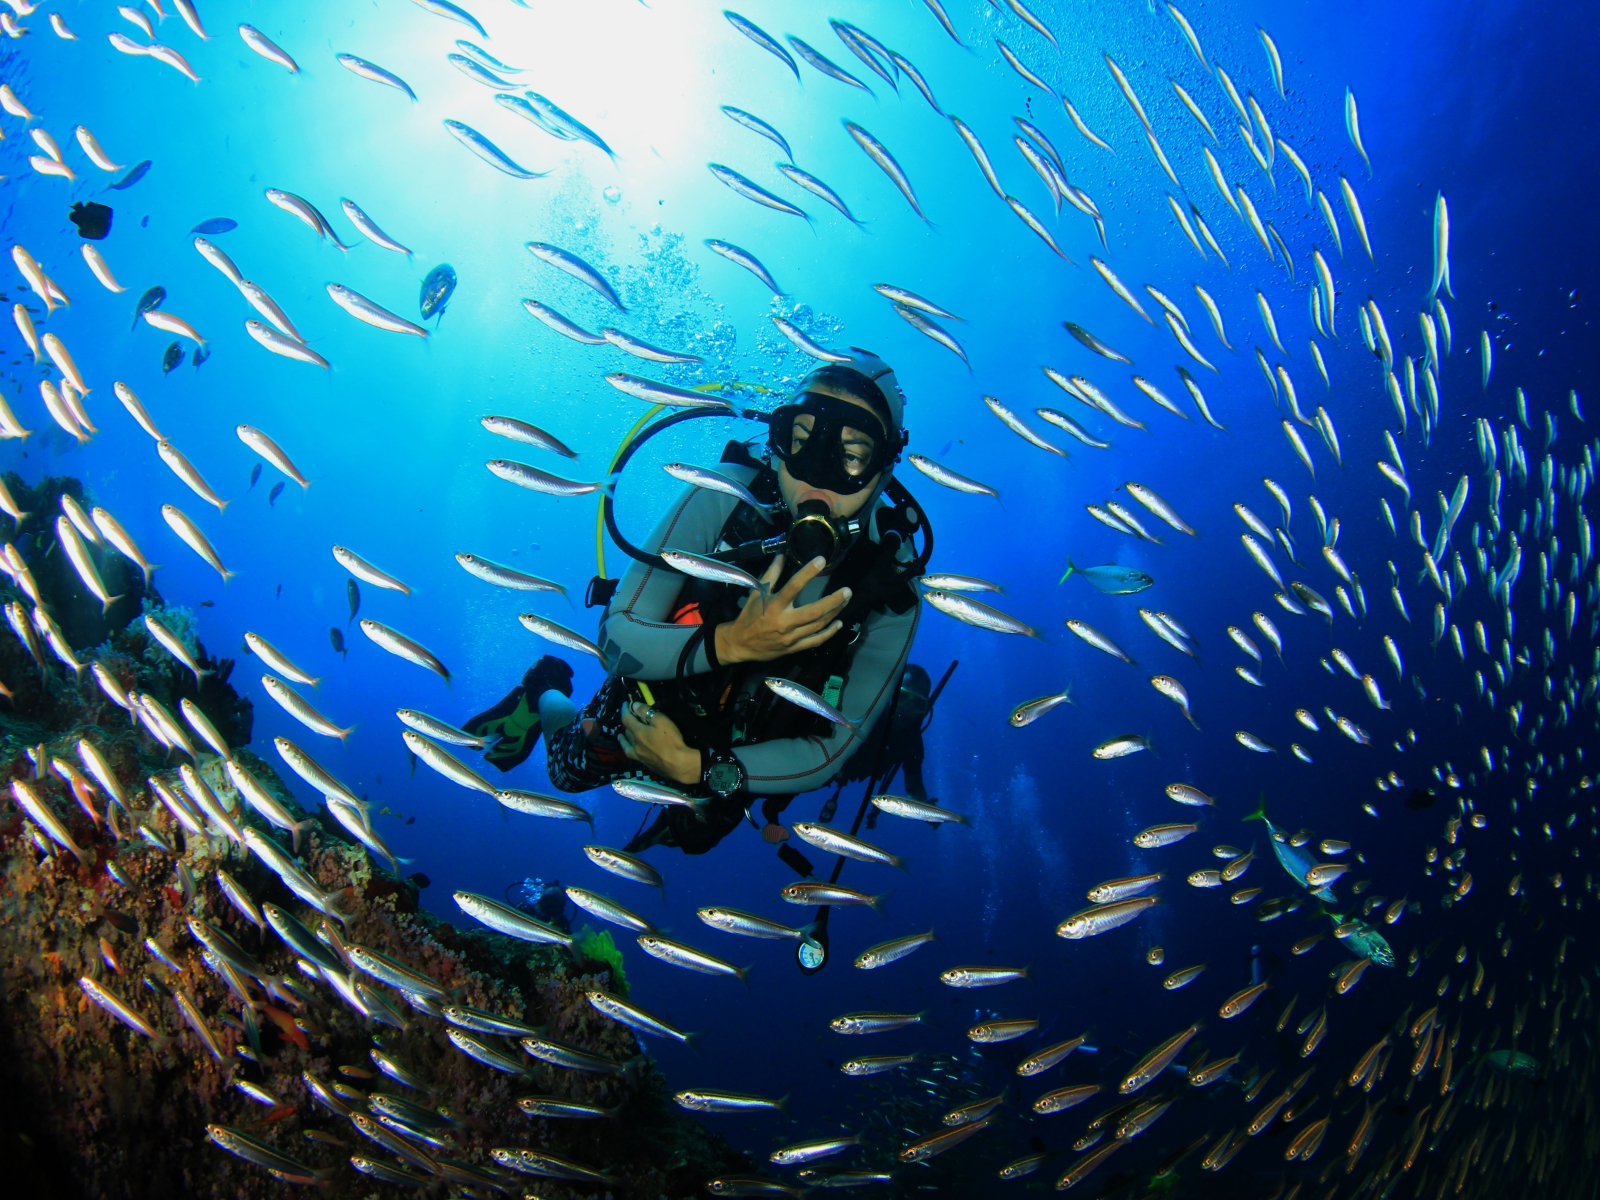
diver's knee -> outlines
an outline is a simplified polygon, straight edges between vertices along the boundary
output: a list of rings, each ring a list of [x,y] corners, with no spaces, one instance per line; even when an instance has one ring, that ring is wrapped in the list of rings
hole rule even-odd
[[[537,704],[541,728],[548,744],[550,738],[572,724],[576,718],[578,710],[569,696],[553,688],[540,693]]]

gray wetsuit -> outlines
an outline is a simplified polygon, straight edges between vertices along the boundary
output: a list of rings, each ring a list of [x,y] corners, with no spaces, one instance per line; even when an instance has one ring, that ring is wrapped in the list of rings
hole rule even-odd
[[[683,650],[699,626],[673,623],[669,618],[685,579],[682,575],[634,561],[625,573],[602,621],[599,638],[608,674],[651,681],[677,678]],[[867,616],[836,707],[861,730],[870,730],[892,699],[908,657],[918,623],[920,604],[900,614],[876,610]],[[747,776],[747,790],[757,795],[797,794],[823,786],[862,744],[863,734],[834,724],[827,736],[778,739],[746,743],[732,748]],[[739,502],[730,496],[693,487],[680,496],[643,545],[644,550],[678,549],[704,555],[719,548],[723,527]],[[684,665],[685,674],[704,674],[712,669],[702,642]],[[807,584],[796,603],[809,603],[824,595],[825,573]],[[753,468],[724,465],[718,469],[747,485],[756,474]],[[746,685],[751,690],[762,685],[754,675]]]

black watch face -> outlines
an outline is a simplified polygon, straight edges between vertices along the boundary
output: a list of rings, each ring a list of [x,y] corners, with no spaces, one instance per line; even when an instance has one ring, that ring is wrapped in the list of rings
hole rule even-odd
[[[737,763],[729,762],[719,762],[711,765],[706,771],[705,780],[708,787],[719,794],[724,795],[736,791],[740,783],[741,771]]]

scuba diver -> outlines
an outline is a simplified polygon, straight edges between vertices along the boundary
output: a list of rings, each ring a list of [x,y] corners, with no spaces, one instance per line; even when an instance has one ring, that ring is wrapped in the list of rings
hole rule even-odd
[[[641,550],[628,544],[605,509],[612,536],[635,560],[610,596],[598,637],[608,678],[575,722],[545,729],[548,777],[560,791],[583,792],[629,776],[654,780],[703,803],[667,806],[627,849],[669,844],[694,855],[708,851],[737,826],[759,797],[773,842],[785,836],[775,819],[794,796],[832,781],[867,739],[899,689],[920,615],[913,578],[924,570],[932,549],[931,530],[892,470],[908,440],[902,422],[904,401],[891,368],[873,353],[853,348],[848,362],[826,365],[808,375],[788,402],[769,414],[741,413],[768,422],[765,454],[756,458],[747,442],[729,442],[713,487],[693,486],[667,511]],[[761,581],[756,589],[678,572],[659,557],[665,549],[745,567]],[[771,677],[798,683],[841,713],[848,724],[838,724],[782,698],[763,683]],[[637,439],[618,460],[619,468],[642,439]]]

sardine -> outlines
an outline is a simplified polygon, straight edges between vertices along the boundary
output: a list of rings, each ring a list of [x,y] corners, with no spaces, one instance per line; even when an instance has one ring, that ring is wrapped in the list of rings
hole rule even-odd
[[[897,187],[919,218],[928,221],[918,202],[909,179],[887,148],[865,129],[851,121],[844,121],[845,128],[860,147]]]
[[[769,271],[753,255],[737,246],[715,239],[706,239],[704,244],[714,252],[749,271],[753,274],[777,296],[784,294]]]

